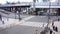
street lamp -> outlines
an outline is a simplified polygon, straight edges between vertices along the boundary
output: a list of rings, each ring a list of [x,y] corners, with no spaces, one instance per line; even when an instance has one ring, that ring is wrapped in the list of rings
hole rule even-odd
[[[48,17],[48,21],[47,28],[48,26],[50,22],[49,23],[50,19],[50,10],[51,2],[49,0],[49,8]]]
[[[19,22],[21,19],[20,14],[21,8],[19,8]]]
[[[33,0],[33,11],[35,11],[35,4],[36,0]]]
[[[57,14],[58,20],[59,22],[59,15],[58,17],[59,14],[60,13]],[[59,7],[59,0],[58,1],[58,5]],[[58,12],[59,12],[59,8],[58,7]]]

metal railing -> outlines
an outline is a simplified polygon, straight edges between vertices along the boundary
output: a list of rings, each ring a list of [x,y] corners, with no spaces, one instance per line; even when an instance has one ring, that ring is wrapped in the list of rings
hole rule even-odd
[[[49,6],[49,3],[50,2],[47,2],[43,3],[35,3],[35,6]],[[60,3],[56,2],[54,2],[50,4],[52,6],[60,6]]]
[[[20,4],[8,4],[0,5],[1,6],[8,6],[11,5],[9,6],[17,5],[15,6],[20,5],[31,5],[32,7],[33,3],[34,2],[20,2]],[[35,6],[49,6],[49,2],[37,2],[36,1]],[[51,2],[51,6],[60,6],[60,2]]]

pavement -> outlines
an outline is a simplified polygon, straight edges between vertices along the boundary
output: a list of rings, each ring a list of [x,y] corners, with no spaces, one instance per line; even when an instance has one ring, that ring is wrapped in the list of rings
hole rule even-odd
[[[56,21],[55,20],[54,25],[58,27],[58,31],[57,34],[60,34],[60,21]]]
[[[1,30],[12,27],[15,25],[22,24],[26,21],[24,20],[27,20],[35,16],[28,16],[30,17],[23,18],[23,19],[19,21],[18,19],[14,19],[10,18],[2,17],[2,21],[0,21],[0,30]],[[1,22],[4,21],[4,24]]]
[[[7,21],[7,18],[3,18],[3,21],[6,20],[5,23],[6,24],[2,24],[1,22],[0,30],[0,34],[36,34],[36,30],[38,30],[38,34],[40,34],[40,32],[44,30],[44,29],[47,25],[47,17],[45,16],[31,16],[27,17],[23,19],[20,21],[17,19],[8,18],[10,19]],[[59,27],[58,30],[59,28],[58,34],[60,33],[60,29],[59,25],[60,27],[59,23],[60,25],[60,21],[58,22],[59,21],[55,21],[54,23],[56,27],[57,25]],[[50,25],[51,27],[51,22]],[[49,34],[48,32],[47,34]],[[7,28],[7,29],[6,30],[6,28]],[[2,29],[2,30],[1,31],[1,29]]]
[[[0,20],[0,30],[2,30],[10,27],[14,25],[15,25],[16,22],[18,22],[18,19],[14,19],[8,18],[3,17],[2,20],[1,22]],[[2,21],[4,21],[4,25],[3,22]]]
[[[58,29],[58,32],[55,34],[60,34],[60,21],[55,21],[53,22],[55,27],[56,25]],[[50,22],[48,26],[48,27],[52,28],[52,22]],[[49,33],[48,32],[48,34],[49,34]]]
[[[35,17],[35,16],[29,16],[29,17],[27,17],[20,21],[16,19],[9,19],[9,21],[7,22],[7,18],[5,22],[5,24],[1,24],[1,26],[0,27],[2,30],[0,30],[0,34],[4,34],[5,33],[5,34],[9,34],[10,33],[10,34],[17,34],[18,33],[19,34],[21,33],[21,34],[28,34],[29,32],[30,34],[35,34],[36,32],[35,31],[38,30],[39,34],[42,30],[44,30],[44,28],[42,28],[46,26],[46,23],[44,24],[39,22],[27,22],[27,20],[28,20]],[[4,18],[3,19],[5,20]],[[45,25],[43,26],[43,25]],[[2,32],[4,32],[2,33]],[[16,26],[15,26],[16,25]],[[12,29],[12,30],[11,30]],[[18,29],[18,30],[17,29]],[[13,32],[12,32],[13,31]],[[19,31],[19,32],[18,32]],[[17,32],[17,33],[16,32]]]
[[[48,17],[46,16],[37,16],[25,15],[20,15],[22,19],[23,18],[20,22],[18,19],[13,19],[15,18],[15,14],[13,13],[9,13],[9,15],[7,14],[3,14],[5,13],[0,12],[0,15],[1,13],[3,17],[4,15],[3,20],[5,24],[2,24],[1,20],[0,23],[0,34],[36,34],[36,30],[38,30],[38,34],[40,34],[41,30],[42,32],[47,25],[48,19]],[[60,18],[60,16],[50,16],[51,21],[52,20],[56,20],[54,21],[54,25],[58,27],[58,33],[56,34],[59,34],[60,32],[60,21],[57,21],[57,17]],[[16,13],[16,18],[20,18],[19,17]],[[51,27],[51,24],[53,23],[51,23],[47,26]],[[46,33],[49,34],[49,32]],[[9,18],[8,19],[8,17],[9,17]]]
[[[7,18],[8,17],[14,19],[15,19],[16,16],[16,20],[17,19],[19,18],[18,14],[15,15],[15,13],[11,13],[7,14],[0,12],[0,13],[2,17],[6,17]],[[29,15],[20,14],[20,18],[25,18],[31,16]]]

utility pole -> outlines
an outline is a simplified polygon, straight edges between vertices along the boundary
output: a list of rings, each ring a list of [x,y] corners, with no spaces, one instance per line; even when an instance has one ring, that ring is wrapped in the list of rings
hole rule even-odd
[[[35,4],[36,0],[33,0],[33,11],[35,11]]]
[[[58,7],[59,5],[59,0],[58,1]]]
[[[50,10],[51,2],[49,0],[49,9],[48,16],[48,20],[47,24],[48,22],[47,26],[47,28],[50,22]]]
[[[58,20],[59,22],[59,13],[57,14]],[[59,2],[60,4],[59,0],[58,1],[58,5],[59,7]],[[58,7],[58,12],[59,12],[59,8]]]
[[[21,8],[18,8],[18,9],[19,21],[21,20],[20,14]]]

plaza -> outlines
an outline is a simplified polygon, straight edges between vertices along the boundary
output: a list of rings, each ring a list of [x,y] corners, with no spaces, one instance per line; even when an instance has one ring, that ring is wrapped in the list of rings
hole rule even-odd
[[[59,34],[60,32],[60,0],[54,0],[56,1],[48,0],[50,1],[46,0],[47,1],[41,0],[34,0],[31,2],[25,2],[11,3],[9,2],[5,4],[1,4],[0,7],[0,14],[2,18],[2,20],[0,20],[0,34],[36,34],[38,31],[38,34],[42,34],[40,33],[45,30],[45,31],[47,32],[43,34],[50,34],[50,30],[47,28],[45,27],[50,27],[48,28],[52,27],[52,22],[55,24],[53,25],[58,27],[58,31],[57,34]],[[46,30],[47,30],[48,31],[46,31]],[[37,32],[36,33],[36,31],[37,31]]]

